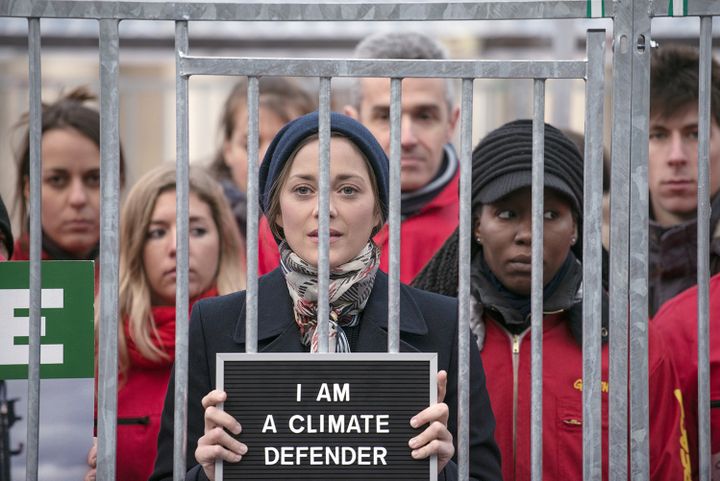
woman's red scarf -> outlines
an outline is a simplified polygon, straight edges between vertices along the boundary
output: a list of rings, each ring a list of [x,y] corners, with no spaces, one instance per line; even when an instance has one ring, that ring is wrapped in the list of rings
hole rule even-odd
[[[155,323],[157,335],[152,337],[153,344],[168,356],[166,359],[152,360],[145,358],[137,347],[130,332],[129,321],[127,317],[123,320],[123,325],[129,358],[131,367],[152,368],[169,367],[174,363],[175,347],[176,307],[174,306],[153,306],[151,310]],[[195,303],[200,299],[217,296],[218,292],[215,286],[204,293],[190,301],[189,306],[190,312]]]

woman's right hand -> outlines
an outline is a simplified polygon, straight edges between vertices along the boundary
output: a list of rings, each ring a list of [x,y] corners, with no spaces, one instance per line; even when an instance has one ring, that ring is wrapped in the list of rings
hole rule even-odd
[[[247,451],[247,446],[233,438],[227,431],[231,432],[236,435],[241,432],[241,426],[236,419],[226,412],[219,409],[215,406],[225,401],[227,397],[225,391],[213,390],[202,399],[202,405],[205,410],[204,417],[205,422],[204,435],[199,439],[195,455],[196,460],[202,467],[206,475],[211,481],[215,480],[215,462],[220,459],[229,462],[239,462]]]

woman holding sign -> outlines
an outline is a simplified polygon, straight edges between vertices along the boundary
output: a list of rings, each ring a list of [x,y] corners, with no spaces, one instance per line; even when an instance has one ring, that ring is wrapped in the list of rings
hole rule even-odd
[[[387,350],[387,276],[378,270],[379,250],[370,239],[385,222],[388,212],[388,160],[379,144],[365,127],[349,118],[331,113],[330,169],[330,337],[334,352],[381,352]],[[290,122],[277,134],[266,154],[260,170],[260,202],[278,242],[281,255],[281,267],[259,279],[258,317],[258,352],[317,352],[317,283],[319,166],[318,113],[312,113]],[[187,455],[187,480],[215,479],[215,461],[241,462],[248,449],[242,442],[242,421],[215,407],[226,400],[226,394],[215,389],[216,353],[245,351],[245,291],[223,297],[201,301],[194,307],[190,326]],[[457,479],[457,467],[453,460],[457,410],[457,304],[453,299],[419,291],[401,284],[400,297],[400,351],[437,352],[439,401],[407,420],[419,433],[408,441],[407,455],[419,460],[437,454],[439,479]],[[494,421],[484,383],[484,375],[477,350],[471,350],[470,416],[470,476],[474,479],[501,480],[498,451],[493,438]],[[170,387],[164,411],[153,480],[171,479],[174,398]]]

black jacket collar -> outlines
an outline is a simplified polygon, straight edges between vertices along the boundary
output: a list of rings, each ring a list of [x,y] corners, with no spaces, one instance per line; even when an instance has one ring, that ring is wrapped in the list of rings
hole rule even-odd
[[[258,289],[258,343],[265,345],[258,350],[301,352],[305,350],[300,340],[299,332],[294,321],[291,299],[281,269],[277,268],[270,273],[259,278]],[[387,350],[388,276],[382,272],[378,271],[372,291],[362,315],[361,328],[357,346],[359,352]],[[400,326],[401,333],[416,335],[427,335],[428,326],[419,308],[413,299],[407,286],[401,285],[400,306],[401,315]],[[245,304],[240,309],[240,314],[236,323],[233,340],[239,344],[245,344]]]

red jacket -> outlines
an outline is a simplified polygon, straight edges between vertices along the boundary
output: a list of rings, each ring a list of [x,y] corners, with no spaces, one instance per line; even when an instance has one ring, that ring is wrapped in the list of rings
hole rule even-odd
[[[582,480],[582,351],[569,328],[565,313],[544,316],[543,340],[543,480]],[[496,420],[495,438],[502,455],[503,478],[507,481],[530,481],[531,371],[531,346],[529,329],[519,336],[512,335],[488,315],[484,315],[485,335],[481,356],[487,377],[487,386]],[[681,462],[682,440],[685,435],[682,425],[682,408],[675,395],[678,382],[670,359],[666,357],[660,337],[649,330],[650,358],[650,474],[653,481],[673,481],[689,479],[689,470],[685,471]],[[603,479],[608,480],[608,396],[607,392],[608,366],[608,347],[605,343],[602,352],[602,375]],[[517,392],[514,396],[514,387],[517,382]]]
[[[158,306],[151,308],[158,330],[159,346],[170,358],[153,362],[144,357],[128,340],[129,366],[127,370],[119,379],[117,414],[117,458],[116,469],[118,481],[146,480],[152,473],[157,451],[157,442],[164,403],[174,358],[175,348],[175,306]],[[219,295],[214,287],[190,301],[190,311],[197,300]],[[127,319],[124,326],[127,335]]]
[[[459,171],[439,194],[416,214],[405,219],[401,224],[401,240],[400,281],[409,284],[458,226],[459,210],[458,197]],[[259,224],[258,263],[259,276],[273,271],[279,264],[279,256],[277,244],[270,230],[267,220],[263,215]],[[389,231],[387,223],[373,239],[381,250],[380,269],[387,273],[389,260]]]
[[[157,442],[162,412],[172,364],[165,366],[154,369],[129,367],[124,385],[118,390],[117,465],[117,481],[145,480],[151,475],[157,451]]]
[[[696,286],[683,292],[665,303],[655,316],[652,323],[664,337],[668,350],[673,356],[685,403],[686,423],[694,476],[698,473],[698,378],[697,312],[698,290]],[[710,307],[710,399],[716,402],[720,399],[720,339],[717,334],[720,327],[720,273],[710,279],[709,299]],[[713,408],[711,412],[711,453],[720,454],[720,408]]]

